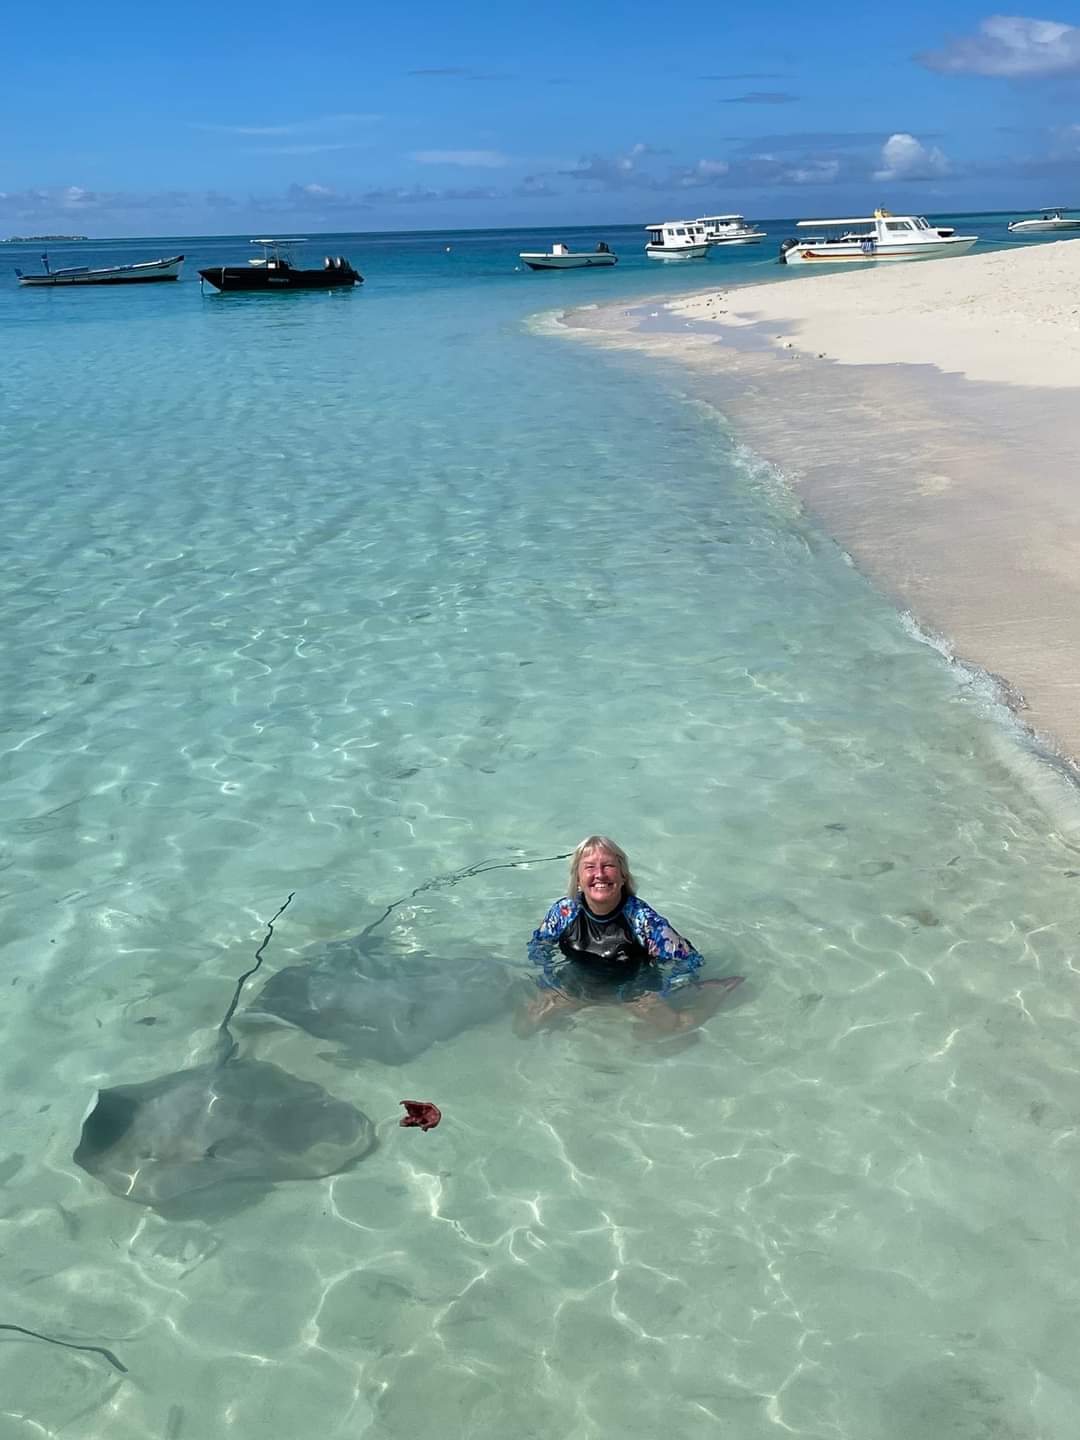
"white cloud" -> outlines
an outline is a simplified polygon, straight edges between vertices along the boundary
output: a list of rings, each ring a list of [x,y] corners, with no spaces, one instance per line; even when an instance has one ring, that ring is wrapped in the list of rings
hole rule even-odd
[[[727,162],[702,158],[692,167],[673,170],[669,178],[672,184],[683,189],[691,189],[709,186],[716,179],[727,174],[730,168]]]
[[[34,221],[44,226],[58,226],[75,215],[101,219],[114,224],[117,217],[154,211],[164,214],[182,214],[190,208],[190,197],[186,192],[174,191],[151,193],[105,192],[93,191],[77,184],[52,189],[46,188],[0,193],[0,219],[23,222]]]
[[[886,182],[935,179],[949,174],[949,161],[938,147],[927,148],[912,135],[901,132],[889,137],[882,146],[880,167],[873,172],[873,180]]]
[[[502,168],[510,163],[509,157],[498,151],[492,150],[425,150],[412,153],[412,158],[418,163],[428,165],[446,165],[467,168]]]
[[[590,188],[611,191],[628,189],[657,190],[660,186],[655,176],[640,166],[640,161],[668,153],[645,142],[636,142],[626,150],[612,155],[595,154],[582,157],[576,165],[562,169],[558,173],[587,183]]]
[[[996,77],[1033,77],[1080,71],[1080,28],[1055,21],[1024,17],[995,15],[981,22],[975,35],[956,38],[939,51],[927,52],[915,57],[927,68],[944,73],[967,73]]]
[[[371,148],[368,144],[359,142],[334,142],[332,143],[300,143],[277,146],[270,146],[245,149],[237,153],[264,155],[309,156],[329,152],[364,149]]]
[[[378,114],[345,113],[317,117],[307,120],[276,124],[226,124],[191,122],[189,128],[223,134],[261,138],[276,138],[338,130],[359,124],[377,121],[381,118]]]
[[[785,170],[780,177],[782,183],[801,185],[828,184],[832,183],[837,179],[841,163],[835,158],[809,160],[802,165]]]

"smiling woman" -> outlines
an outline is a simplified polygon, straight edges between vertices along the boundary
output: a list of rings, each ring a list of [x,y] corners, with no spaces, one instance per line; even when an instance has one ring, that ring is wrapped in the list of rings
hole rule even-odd
[[[698,952],[667,920],[638,897],[626,852],[608,836],[593,834],[578,844],[571,856],[568,895],[554,903],[527,947],[530,959],[542,969],[538,994],[519,1021],[519,1033],[526,1033],[554,1017],[586,1004],[625,1003],[659,1030],[669,1032],[690,1028],[709,1016],[727,991],[740,982],[736,976],[712,983],[723,988],[707,991],[695,975],[704,962]],[[672,1002],[674,996],[691,1002],[677,1007]]]

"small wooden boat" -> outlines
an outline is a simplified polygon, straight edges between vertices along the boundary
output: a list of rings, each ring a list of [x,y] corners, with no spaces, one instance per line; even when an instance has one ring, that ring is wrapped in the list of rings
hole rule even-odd
[[[363,282],[363,278],[343,256],[327,256],[320,269],[303,269],[295,266],[289,253],[290,246],[305,243],[301,238],[283,239],[254,239],[250,243],[263,247],[263,256],[251,259],[247,265],[208,267],[199,271],[200,277],[221,291],[265,292],[269,291],[323,289],[350,287]]]
[[[609,248],[605,242],[601,241],[594,252],[573,252],[563,243],[557,241],[549,252],[520,252],[519,257],[531,270],[544,270],[582,268],[616,265],[618,258]]]
[[[18,283],[22,286],[50,286],[127,284],[177,280],[184,260],[183,255],[125,265],[94,268],[83,266],[50,270],[47,254],[42,254],[42,261],[46,272],[40,275],[28,275],[17,269]]]

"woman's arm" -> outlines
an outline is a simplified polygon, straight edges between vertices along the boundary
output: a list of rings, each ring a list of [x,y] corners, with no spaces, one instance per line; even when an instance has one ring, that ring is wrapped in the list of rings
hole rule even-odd
[[[690,942],[679,934],[666,919],[638,897],[633,895],[628,901],[626,913],[635,934],[654,962],[663,967],[664,979],[660,993],[663,997],[689,982],[705,962]]]
[[[533,934],[527,946],[527,953],[530,961],[541,968],[542,974],[537,981],[539,988],[557,988],[554,969],[555,958],[558,953],[558,938],[572,922],[578,912],[578,902],[565,896],[552,906],[540,926]]]

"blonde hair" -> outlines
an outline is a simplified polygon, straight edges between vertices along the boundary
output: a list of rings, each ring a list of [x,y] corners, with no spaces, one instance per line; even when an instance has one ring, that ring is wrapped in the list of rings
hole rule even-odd
[[[632,895],[636,893],[636,884],[630,869],[627,853],[609,836],[595,834],[587,837],[577,845],[570,859],[568,895],[574,899],[581,891],[579,869],[581,861],[586,854],[595,850],[601,850],[610,854],[617,860],[621,872],[624,895]]]

